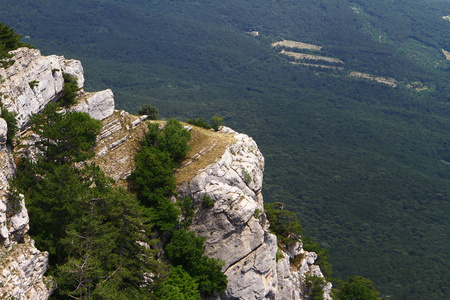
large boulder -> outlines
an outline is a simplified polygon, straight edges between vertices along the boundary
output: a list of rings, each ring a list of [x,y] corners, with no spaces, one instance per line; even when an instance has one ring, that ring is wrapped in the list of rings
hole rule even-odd
[[[77,104],[70,108],[70,111],[84,112],[89,114],[93,118],[98,120],[102,120],[110,116],[114,113],[115,107],[114,96],[112,90],[108,89],[99,92],[91,93],[85,93],[77,100]]]

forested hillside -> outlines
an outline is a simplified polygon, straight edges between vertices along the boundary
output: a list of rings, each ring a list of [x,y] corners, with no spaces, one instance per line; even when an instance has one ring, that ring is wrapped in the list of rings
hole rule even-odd
[[[335,276],[343,279],[354,273],[372,279],[382,295],[390,295],[392,299],[444,299],[450,297],[450,240],[448,236],[450,217],[450,107],[449,64],[442,49],[450,51],[450,22],[442,17],[450,14],[450,3],[442,1],[299,1],[234,0],[222,2],[202,1],[115,1],[111,0],[45,1],[18,0],[13,2],[1,1],[0,21],[10,25],[26,37],[21,40],[34,45],[46,54],[60,54],[83,61],[89,89],[113,88],[119,108],[136,111],[144,104],[156,105],[163,117],[210,119],[214,115],[223,116],[226,125],[253,136],[266,158],[264,193],[266,202],[282,201],[299,216],[305,233],[329,250]],[[270,44],[285,39],[321,45],[323,54],[343,61],[344,70],[318,68],[295,65]],[[372,81],[348,77],[350,70],[393,78],[399,83],[395,88]],[[259,36],[250,35],[249,31],[259,31]]]

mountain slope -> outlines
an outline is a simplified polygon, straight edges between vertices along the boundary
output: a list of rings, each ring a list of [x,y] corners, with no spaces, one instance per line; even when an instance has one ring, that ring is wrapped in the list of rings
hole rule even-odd
[[[144,103],[156,105],[164,116],[181,118],[223,116],[226,124],[253,136],[266,156],[265,196],[267,201],[283,201],[299,215],[306,232],[330,250],[336,276],[343,277],[357,273],[373,279],[382,293],[396,299],[440,299],[448,297],[449,263],[447,233],[450,205],[449,147],[450,141],[448,63],[440,49],[450,49],[447,33],[450,23],[441,17],[450,14],[449,3],[437,1],[392,2],[388,1],[328,2],[323,1],[305,2],[300,5],[295,1],[236,1],[218,3],[203,1],[118,1],[46,2],[16,1],[0,13],[0,18],[31,38],[26,40],[42,49],[83,59],[90,88],[113,87],[119,107],[134,111]],[[348,78],[345,73],[294,66],[269,45],[283,39],[289,39],[323,46],[323,53],[343,60],[348,70],[395,78],[400,84],[396,89],[365,80]],[[420,81],[429,91],[416,92],[406,86]],[[253,29],[260,32],[259,38],[248,35]]]

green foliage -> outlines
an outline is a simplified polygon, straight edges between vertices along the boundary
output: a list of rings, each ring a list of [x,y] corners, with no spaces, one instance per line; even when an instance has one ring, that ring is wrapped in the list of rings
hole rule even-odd
[[[80,178],[79,172],[67,164],[63,164],[55,165],[47,163],[32,163],[26,160],[22,160],[18,167],[18,175],[17,179],[13,180],[13,186],[26,196],[26,204],[29,211],[30,219],[30,233],[35,240],[38,248],[48,251],[52,262],[62,263],[65,255],[61,242],[61,240],[65,235],[66,226],[73,221],[78,207],[73,205],[81,196],[84,190],[87,186]]]
[[[181,265],[186,272],[198,283],[198,288],[201,294],[205,296],[212,296],[213,294],[222,292],[227,287],[227,279],[225,274],[221,270],[223,263],[221,261],[207,257],[204,252],[204,237],[196,237],[193,232],[188,232],[184,229],[179,229],[173,232],[172,240],[165,246],[165,252],[168,259],[176,266]]]
[[[144,147],[157,147],[158,143],[159,134],[161,133],[161,130],[158,123],[153,123],[147,122],[148,131],[144,138],[143,142],[142,142]]]
[[[293,212],[283,209],[284,205],[279,202],[274,203],[266,204],[264,206],[265,213],[270,223],[270,230],[277,235],[278,242],[282,244],[287,245],[293,244],[299,241],[302,230],[302,227],[297,217]]]
[[[242,169],[243,179],[246,184],[250,184],[248,183],[252,182],[252,178],[250,174],[247,170],[246,168],[242,167]]]
[[[175,179],[173,175],[174,164],[170,157],[169,153],[160,151],[158,149],[149,147],[143,147],[137,154],[135,157],[136,167],[134,172],[130,175],[130,179],[133,183],[134,188],[137,192],[143,204],[150,206],[157,203],[157,199],[161,196],[166,197],[170,196],[175,187]]]
[[[68,255],[68,259],[65,263],[58,266],[57,277],[61,293],[73,296],[89,298],[93,296],[105,299],[117,299],[137,294],[150,296],[148,289],[139,289],[144,279],[144,272],[154,272],[159,263],[154,260],[152,251],[143,244],[151,245],[152,241],[149,240],[144,232],[146,228],[143,224],[147,221],[136,199],[125,191],[120,189],[109,189],[100,193],[95,188],[88,191],[92,194],[83,201],[77,203],[80,210],[74,221],[69,224],[66,229],[66,236],[62,242],[64,248]]]
[[[18,192],[16,191],[18,190],[10,190],[7,196],[7,217],[11,217],[13,215],[18,213],[22,210],[22,206],[21,204],[22,198]]]
[[[95,139],[95,133],[100,129],[98,121],[91,119],[87,114],[69,113],[61,115],[56,112],[56,107],[51,105],[41,116],[33,116],[33,127],[42,137],[54,141],[45,145],[37,141],[36,146],[50,156],[40,156],[35,163],[23,158],[17,163],[18,175],[11,183],[11,190],[23,193],[27,202],[27,207],[30,217],[31,234],[38,248],[49,252],[50,264],[50,274],[58,286],[53,296],[57,299],[77,298],[90,299],[128,299],[138,297],[145,300],[151,297],[153,282],[142,288],[145,273],[159,274],[162,268],[161,263],[155,259],[154,251],[149,248],[153,243],[144,232],[150,232],[151,224],[144,208],[140,206],[135,196],[120,188],[112,188],[110,179],[106,178],[101,170],[94,165],[79,164],[75,167],[73,162],[88,156],[84,153]]]
[[[29,81],[29,85],[32,90],[35,86],[38,86],[39,82],[39,81],[34,80],[30,82]]]
[[[338,287],[339,291],[337,294],[338,299],[343,300],[373,300],[382,299],[378,297],[379,293],[375,288],[372,281],[366,278],[359,276],[352,276],[342,285],[344,286]]]
[[[203,197],[202,206],[204,209],[208,209],[214,207],[215,202],[206,194],[204,194]]]
[[[20,47],[32,47],[20,41],[21,36],[15,33],[13,29],[3,23],[0,23],[0,66],[4,68],[8,67],[14,63],[14,61],[4,61],[1,59],[12,57],[8,53],[9,51],[14,50]]]
[[[181,212],[184,217],[183,223],[181,225],[186,228],[187,228],[191,225],[193,217],[194,217],[195,213],[194,208],[195,210],[194,204],[191,199],[190,197],[186,196],[183,200],[178,202],[179,206],[180,206]]]
[[[310,295],[310,299],[313,300],[322,300],[324,299],[323,295],[323,291],[322,289],[325,283],[324,278],[316,276],[307,276],[306,279],[306,283],[309,291],[308,294]]]
[[[69,107],[75,103],[76,101],[76,93],[79,89],[78,85],[77,78],[72,76],[69,74],[63,72],[64,83],[63,86],[61,98],[58,101],[62,107]]]
[[[148,123],[149,131],[146,136],[144,140],[144,146],[150,147],[154,147],[160,151],[165,152],[169,154],[171,159],[175,162],[179,162],[183,159],[190,148],[188,142],[190,141],[191,135],[189,131],[184,128],[182,124],[178,121],[174,119],[170,119],[165,123],[164,128],[160,129],[158,123]]]
[[[145,246],[153,244],[143,232],[149,229],[149,221],[134,196],[119,188],[111,188],[110,182],[96,166],[87,166],[75,168],[68,164],[49,163],[41,159],[36,164],[24,159],[18,165],[18,178],[12,181],[12,186],[25,194],[32,228],[30,232],[38,248],[50,252],[50,273],[59,286],[54,294],[56,298],[75,297],[110,299],[121,299],[133,294],[147,295],[150,289],[139,289],[143,281],[144,272],[157,272],[160,267],[151,250]]]
[[[31,116],[32,130],[42,138],[36,144],[37,148],[44,153],[46,161],[53,161],[60,164],[72,161],[82,161],[91,157],[94,153],[90,151],[95,142],[96,137],[102,127],[101,122],[90,117],[87,113],[75,112],[71,112],[64,114],[60,113],[56,104],[49,104],[44,110],[42,114],[36,114]]]
[[[168,199],[175,187],[175,178],[173,174],[174,164],[170,157],[169,153],[161,151],[155,148],[149,147],[143,147],[135,157],[136,167],[129,179],[142,204],[147,207],[148,215],[157,228],[164,231],[172,229],[177,223],[179,211],[172,202]]]
[[[220,130],[219,129],[219,127],[223,126],[223,117],[220,117],[215,115],[215,116],[212,117],[212,123],[211,127],[216,131]]]
[[[276,258],[276,262],[277,262],[282,258],[284,257],[282,250],[280,247],[280,246],[277,247]]]
[[[176,162],[180,161],[184,158],[190,147],[188,143],[190,140],[191,136],[190,132],[186,130],[180,122],[174,119],[169,119],[166,123],[164,127],[158,136],[157,141],[157,148],[162,151],[170,153],[170,157]]]
[[[332,267],[329,261],[330,257],[328,251],[322,247],[321,247],[319,243],[315,242],[313,242],[310,238],[302,236],[302,240],[303,244],[303,249],[310,252],[315,252],[318,256],[315,262],[315,264],[319,265],[320,268],[325,277],[331,277],[332,273]]]
[[[138,114],[141,115],[147,115],[147,118],[151,120],[157,120],[159,117],[159,112],[157,108],[153,106],[146,104],[145,104],[138,110]]]
[[[12,145],[12,142],[15,136],[19,129],[17,125],[16,115],[18,114],[7,111],[1,104],[0,106],[1,113],[0,117],[4,119],[6,121],[7,125],[7,144]]]
[[[169,199],[175,187],[175,178],[173,174],[176,166],[176,162],[181,160],[185,155],[189,148],[188,143],[190,139],[190,133],[182,127],[181,123],[173,119],[167,121],[163,129],[160,129],[158,124],[152,123],[148,124],[149,131],[144,139],[142,148],[135,157],[136,168],[129,177],[129,179],[142,204],[147,207],[147,214],[157,229],[164,231],[171,230],[178,223],[179,209]]]
[[[201,118],[196,118],[198,119],[188,119],[186,122],[186,123],[203,128],[207,129],[211,129],[211,126]]]
[[[200,294],[198,290],[198,283],[183,269],[181,265],[176,266],[178,267],[172,267],[169,276],[162,283],[158,288],[155,294],[157,299],[166,300],[178,299],[181,300],[200,300]]]

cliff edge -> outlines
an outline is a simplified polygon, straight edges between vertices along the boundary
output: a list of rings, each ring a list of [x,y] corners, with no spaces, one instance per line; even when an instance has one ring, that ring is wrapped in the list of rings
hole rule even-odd
[[[252,138],[224,126],[218,133],[194,127],[192,131],[191,149],[181,167],[177,172],[178,192],[180,197],[190,197],[196,204],[196,213],[190,228],[195,233],[206,237],[206,255],[225,261],[223,269],[228,278],[228,287],[218,298],[223,299],[308,299],[307,276],[323,276],[318,266],[314,265],[315,253],[303,251],[300,241],[286,249],[280,249],[277,244],[277,237],[270,232],[270,225],[264,213],[262,186],[265,159]],[[19,207],[10,203],[8,180],[15,176],[15,154],[6,142],[7,122],[0,118],[0,298],[5,299],[14,297],[20,299],[47,299],[51,293],[52,287],[51,280],[44,277],[48,264],[48,253],[37,250],[32,239],[26,234],[28,230],[28,215],[23,198]],[[14,113],[21,131],[16,142],[20,143],[20,137],[27,135],[27,125],[32,114],[40,112],[50,101],[55,101],[60,97],[64,81],[62,73],[67,73],[76,78],[80,88],[85,83],[81,62],[58,56],[43,56],[35,49],[21,48],[13,51],[15,63],[7,69],[0,69],[1,83],[0,89],[2,108]],[[82,90],[78,93],[77,102],[70,110],[86,112],[103,123],[103,129],[97,140],[95,161],[106,174],[121,184],[134,168],[133,157],[139,147],[139,140],[145,132],[144,119],[114,109],[114,98],[111,89],[95,93],[87,93]],[[323,287],[324,299],[330,299],[331,283]]]
[[[218,135],[222,135],[222,139],[226,138],[228,144],[216,161],[201,169],[191,178],[181,183],[177,189],[182,198],[187,196],[194,200],[197,209],[190,229],[198,235],[206,236],[206,255],[225,261],[223,269],[228,278],[228,287],[219,299],[308,299],[307,276],[323,276],[318,266],[313,264],[318,255],[302,250],[301,241],[285,250],[278,248],[276,236],[270,232],[270,225],[265,216],[262,193],[262,186],[264,167],[264,158],[254,140],[245,134],[238,133],[227,127],[222,127]],[[218,142],[205,149],[195,159],[200,163],[203,156],[214,149]],[[324,286],[324,299],[330,299],[331,283]],[[297,256],[302,257],[295,265],[290,262]],[[215,204],[204,205],[205,199],[211,199]],[[189,164],[194,159],[188,158],[187,163]],[[279,258],[277,262],[277,250]]]

